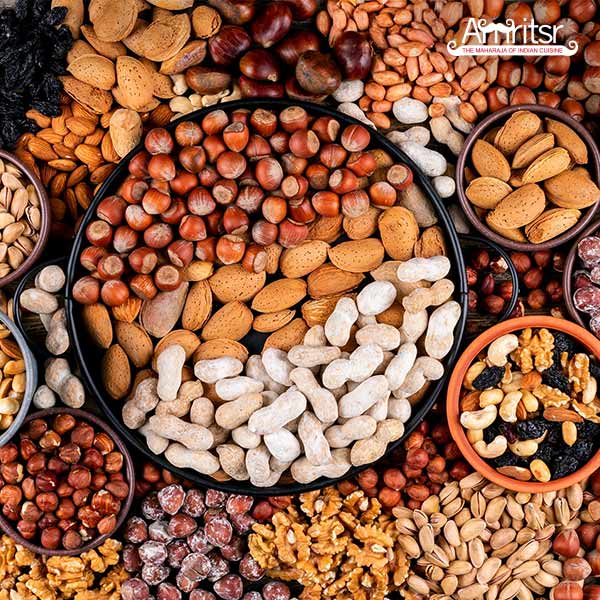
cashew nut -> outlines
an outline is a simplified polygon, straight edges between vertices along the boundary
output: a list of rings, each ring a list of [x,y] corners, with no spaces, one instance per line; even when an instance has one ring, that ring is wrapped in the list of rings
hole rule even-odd
[[[490,364],[494,366],[502,367],[508,363],[508,355],[512,352],[517,349],[519,345],[519,341],[517,336],[513,334],[506,334],[494,340],[489,346],[487,353],[487,358]]]
[[[470,390],[474,390],[472,383],[483,371],[487,366],[484,361],[478,361],[472,364],[471,364],[464,376],[462,385],[465,389]]]
[[[483,440],[478,441],[473,444],[473,447],[480,456],[484,458],[496,458],[504,454],[507,448],[507,440],[503,435],[498,435],[488,444]]]
[[[522,398],[522,391],[513,391],[506,394],[500,405],[499,412],[500,417],[506,422],[513,423],[517,421],[516,413],[518,404]]]
[[[491,405],[476,411],[465,411],[460,416],[460,422],[466,429],[473,430],[482,430],[490,426],[495,420],[498,414],[498,410],[495,405]]]
[[[501,403],[504,397],[504,394],[502,390],[497,388],[485,390],[479,395],[479,406],[482,408],[492,405],[497,405]]]

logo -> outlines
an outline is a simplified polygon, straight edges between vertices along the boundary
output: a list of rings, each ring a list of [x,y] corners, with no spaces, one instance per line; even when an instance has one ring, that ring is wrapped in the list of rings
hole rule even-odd
[[[558,43],[558,33],[565,25],[538,25],[532,20],[525,19],[524,24],[516,25],[513,19],[509,19],[504,23],[491,23],[485,19],[478,19],[471,17],[467,21],[465,29],[461,28],[462,34],[462,39],[448,42],[447,47],[449,52],[454,56],[467,55],[547,55],[573,56],[578,50],[578,43],[573,40],[568,41],[565,46]]]

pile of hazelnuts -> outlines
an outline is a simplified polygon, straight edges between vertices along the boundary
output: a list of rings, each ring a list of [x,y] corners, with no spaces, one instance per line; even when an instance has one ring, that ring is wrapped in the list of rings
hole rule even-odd
[[[266,247],[276,242],[285,248],[295,247],[308,238],[310,224],[321,218],[361,217],[373,205],[384,208],[396,204],[398,191],[411,185],[414,175],[405,164],[392,164],[375,151],[367,151],[372,135],[360,124],[343,126],[331,116],[313,117],[302,107],[292,106],[279,111],[237,109],[228,114],[225,110],[214,110],[197,122],[192,120],[179,123],[172,133],[163,127],[150,130],[144,140],[145,149],[136,154],[128,164],[129,175],[121,185],[117,194],[106,197],[97,205],[95,217],[86,227],[85,236],[90,245],[81,252],[80,263],[90,274],[77,281],[72,292],[76,301],[87,304],[103,301],[107,306],[119,306],[133,294],[143,300],[152,299],[158,292],[176,290],[185,278],[185,270],[194,259],[229,265],[239,263],[248,271],[257,273],[266,269],[267,260]]]
[[[123,455],[118,451],[112,438],[86,421],[67,413],[60,413],[46,418],[34,418],[27,423],[19,434],[19,441],[10,443],[0,448],[0,503],[4,517],[16,524],[16,529],[23,538],[48,550],[61,549],[75,551],[96,538],[110,534],[115,530],[122,505],[129,495],[130,487],[125,475]]]

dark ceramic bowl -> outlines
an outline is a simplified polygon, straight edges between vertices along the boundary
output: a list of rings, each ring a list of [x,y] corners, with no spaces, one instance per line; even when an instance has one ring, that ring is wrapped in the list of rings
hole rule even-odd
[[[0,279],[0,288],[5,286],[18,279],[32,267],[39,258],[47,243],[50,230],[51,220],[51,214],[48,196],[45,188],[39,179],[27,165],[13,154],[0,149],[0,159],[12,163],[21,170],[28,180],[34,186],[40,202],[41,220],[41,226],[38,240],[31,253],[19,267],[4,277]]]
[[[86,385],[111,423],[124,439],[153,462],[199,485],[234,493],[262,496],[296,494],[325,487],[355,475],[369,466],[354,467],[338,479],[322,477],[306,485],[288,479],[268,488],[255,487],[248,482],[229,480],[221,480],[201,474],[191,469],[176,468],[168,462],[164,455],[155,455],[148,448],[144,437],[138,432],[127,428],[122,422],[121,413],[122,404],[109,398],[101,383],[101,352],[90,339],[82,322],[81,307],[71,299],[70,292],[74,283],[82,276],[88,274],[79,263],[79,253],[86,242],[84,233],[87,224],[94,218],[97,206],[102,199],[113,192],[127,172],[128,161],[141,149],[141,145],[125,157],[104,183],[86,212],[73,245],[68,267],[66,290],[67,294],[66,303],[68,327]],[[413,161],[396,146],[376,131],[371,131],[371,147],[384,149],[396,160],[407,164],[413,171],[415,183],[419,185],[433,205],[447,241],[448,255],[452,263],[451,278],[456,283],[455,299],[460,303],[462,311],[461,317],[454,330],[455,343],[451,351],[444,359],[445,375],[428,389],[426,394],[413,409],[410,419],[405,423],[405,433],[400,439],[388,445],[386,455],[401,446],[402,442],[421,422],[439,397],[443,393],[463,337],[467,313],[467,300],[465,267],[456,231],[443,202],[439,198],[428,178],[423,175]],[[335,117],[343,126],[360,123],[356,120],[324,106],[305,102],[284,100],[241,100],[203,109],[189,114],[165,126],[171,131],[182,121],[200,121],[204,116],[217,108],[230,112],[240,108],[254,110],[259,108],[280,111],[289,106],[302,106],[310,115]],[[260,352],[261,347],[251,347],[254,352]]]
[[[122,501],[121,511],[118,516],[115,528],[112,532],[97,537],[75,550],[50,550],[23,538],[13,524],[0,511],[0,529],[28,549],[36,553],[48,556],[68,556],[79,555],[100,545],[121,527],[128,515],[133,501],[135,489],[135,479],[134,464],[128,449],[125,444],[112,428],[97,416],[82,410],[69,408],[64,407],[55,407],[30,414],[24,421],[23,425],[37,418],[46,418],[59,414],[70,414],[76,418],[87,421],[96,428],[108,434],[114,442],[116,448],[123,455],[124,461],[125,478],[129,485],[129,493],[126,499]]]
[[[571,318],[584,328],[588,328],[588,323],[589,319],[587,315],[576,309],[573,300],[573,276],[575,269],[576,262],[579,260],[577,250],[579,241],[586,237],[597,233],[600,228],[600,220],[595,220],[584,229],[572,246],[570,250],[564,265],[562,282],[564,302]]]
[[[560,110],[540,105],[527,104],[510,106],[493,113],[481,121],[471,132],[467,138],[458,158],[456,170],[456,187],[461,205],[468,219],[480,234],[504,247],[518,251],[530,252],[554,248],[565,243],[579,235],[588,225],[594,217],[599,203],[583,209],[581,219],[572,227],[560,235],[546,242],[538,244],[516,242],[505,238],[492,230],[483,222],[479,218],[465,193],[466,185],[464,173],[465,167],[470,164],[470,156],[473,145],[479,139],[483,138],[488,131],[506,120],[515,112],[521,110],[528,110],[542,117],[550,117],[574,129],[587,145],[589,154],[588,168],[592,177],[596,183],[600,181],[600,151],[589,132],[582,125]]]

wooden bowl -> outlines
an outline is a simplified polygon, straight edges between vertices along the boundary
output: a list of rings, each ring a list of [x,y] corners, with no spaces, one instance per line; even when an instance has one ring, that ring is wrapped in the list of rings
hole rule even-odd
[[[550,330],[560,331],[574,338],[592,354],[600,359],[600,340],[583,328],[567,320],[544,316],[527,316],[505,321],[494,326],[477,337],[466,349],[457,362],[449,381],[446,403],[447,419],[451,435],[465,458],[474,469],[490,481],[513,491],[533,493],[555,491],[566,488],[588,477],[600,467],[600,450],[581,468],[567,476],[547,482],[522,481],[503,475],[478,455],[467,438],[463,427],[460,422],[459,400],[465,373],[479,353],[494,340],[505,334],[530,327],[535,328],[545,327]]]

